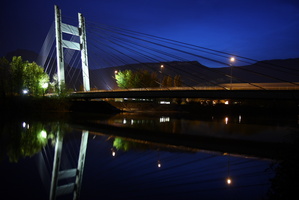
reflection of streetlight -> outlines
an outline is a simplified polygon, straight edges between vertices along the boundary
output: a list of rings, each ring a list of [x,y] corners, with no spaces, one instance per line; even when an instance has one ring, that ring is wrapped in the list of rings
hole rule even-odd
[[[40,133],[41,137],[45,139],[47,138],[47,132],[44,130],[43,129]]]
[[[230,156],[228,153],[228,164],[227,168],[228,166],[227,177],[226,181],[229,186],[232,182],[231,178],[230,177]]]
[[[25,128],[29,129],[30,125],[25,122],[22,123],[23,128]]]
[[[113,157],[117,156],[116,155],[116,150],[115,152],[114,148],[111,148],[111,152]]]
[[[157,153],[158,153],[157,167],[160,168],[161,168],[162,165],[160,159],[160,155],[159,148]]]
[[[227,117],[225,117],[225,124],[228,124],[229,118]]]
[[[157,164],[158,168],[161,168],[161,163],[159,159]]]
[[[23,89],[23,94],[28,94],[29,90],[27,89]]]
[[[230,73],[230,90],[232,90],[232,72],[233,64],[235,61],[235,57],[231,57],[230,60],[230,70],[231,68]]]

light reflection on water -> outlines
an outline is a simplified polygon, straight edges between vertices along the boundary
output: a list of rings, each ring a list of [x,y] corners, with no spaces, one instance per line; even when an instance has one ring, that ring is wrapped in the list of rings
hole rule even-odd
[[[108,124],[122,126],[131,127],[156,131],[160,131],[179,134],[193,135],[231,138],[235,138],[245,140],[250,140],[272,142],[291,142],[294,138],[298,136],[298,124],[296,118],[292,120],[283,118],[274,118],[268,119],[267,117],[261,118],[251,118],[247,116],[238,115],[234,116],[227,115],[221,116],[206,116],[203,118],[199,119],[179,117],[175,115],[168,114],[152,115],[149,114],[145,116],[137,113],[122,113],[112,117],[105,122]]]
[[[198,199],[199,195],[203,199],[260,199],[265,197],[271,184],[270,179],[275,176],[274,167],[276,162],[265,159],[248,158],[244,157],[189,148],[177,148],[145,142],[139,143],[132,139],[116,137],[98,133],[90,132],[86,156],[80,199],[176,199]],[[18,163],[9,163],[7,157],[3,156],[0,169],[5,172],[2,179],[6,184],[1,192],[3,196],[8,195],[12,198],[48,199],[53,165],[55,133],[58,129],[65,134],[64,140],[61,169],[68,169],[76,166],[78,161],[78,155],[80,147],[81,131],[63,123],[53,122],[48,124],[21,121],[8,126],[4,125],[2,130],[10,130],[9,134],[2,132],[1,153],[12,157],[14,161],[18,160]],[[119,116],[110,117],[106,122],[121,125],[143,127],[185,134],[189,131],[200,127],[200,133],[205,133],[203,127],[213,128],[210,132],[219,130],[214,126],[225,127],[234,121],[233,126],[244,123],[244,117],[237,116],[237,119],[223,117],[205,121],[188,119],[180,119],[165,115],[153,118],[147,116],[145,120],[133,115]],[[63,196],[57,199],[65,199],[70,196]],[[21,139],[17,139],[16,135],[22,135]],[[65,180],[69,183],[74,180]],[[198,130],[193,133],[198,135]],[[44,142],[45,137],[49,142]],[[157,124],[163,124],[159,128]],[[8,140],[6,144],[3,139]]]
[[[232,199],[230,198],[251,199],[260,198],[265,195],[270,185],[269,178],[274,177],[274,171],[270,167],[273,161],[240,157],[236,157],[228,154],[224,155],[216,153],[207,153],[203,151],[191,151],[179,149],[169,149],[162,146],[148,145],[147,151],[143,145],[126,144],[133,148],[125,152],[126,143],[132,143],[123,139],[121,147],[116,145],[121,142],[119,141],[115,145],[115,140],[107,143],[107,137],[103,136],[97,136],[94,140],[89,142],[88,155],[86,159],[86,166],[85,170],[88,171],[88,175],[84,175],[85,180],[83,181],[82,196],[88,199],[96,196],[100,193],[106,197],[114,199],[121,199],[125,197],[130,199],[198,199],[199,195],[203,199]],[[112,156],[110,150],[113,143],[116,150],[115,156]],[[230,178],[231,183],[227,185],[227,178]]]

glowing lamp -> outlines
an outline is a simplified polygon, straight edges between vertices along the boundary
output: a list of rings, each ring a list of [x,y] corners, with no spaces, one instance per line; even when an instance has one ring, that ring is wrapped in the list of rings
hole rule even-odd
[[[46,89],[47,87],[48,89],[48,83],[43,83],[42,88]]]
[[[229,178],[227,178],[226,181],[229,186],[232,182],[233,181]]]
[[[235,57],[231,57],[230,60],[230,62],[235,62]]]

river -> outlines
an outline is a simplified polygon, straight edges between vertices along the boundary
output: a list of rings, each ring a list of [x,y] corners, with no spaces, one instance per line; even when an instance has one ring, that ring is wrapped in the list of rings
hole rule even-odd
[[[77,167],[82,131],[88,131],[87,147],[80,195],[80,199],[268,199],[273,180],[280,182],[278,171],[279,167],[287,159],[285,155],[299,135],[298,115],[235,115],[192,115],[184,113],[164,113],[123,113],[112,115],[78,114],[65,117],[47,117],[41,116],[32,118],[11,116],[1,122],[1,161],[0,168],[2,172],[1,178],[2,182],[1,196],[11,199],[49,199],[51,184],[57,132],[63,137],[63,141],[60,170]],[[72,194],[57,196],[57,199],[72,199]],[[58,185],[74,182],[73,178],[62,181],[58,181]]]

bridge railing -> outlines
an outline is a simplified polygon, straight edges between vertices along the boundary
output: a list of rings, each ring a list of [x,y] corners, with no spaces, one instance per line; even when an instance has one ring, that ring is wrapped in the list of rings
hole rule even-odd
[[[296,83],[234,83],[230,84],[230,83],[221,84],[218,86],[206,86],[186,87],[164,87],[158,88],[160,87],[154,88],[136,88],[124,89],[104,90],[93,90],[86,93],[99,92],[109,92],[136,91],[169,91],[174,90],[178,91],[180,90],[184,91],[189,90],[263,90],[299,90],[299,82],[294,82]],[[76,93],[80,93],[83,91],[80,91]]]

